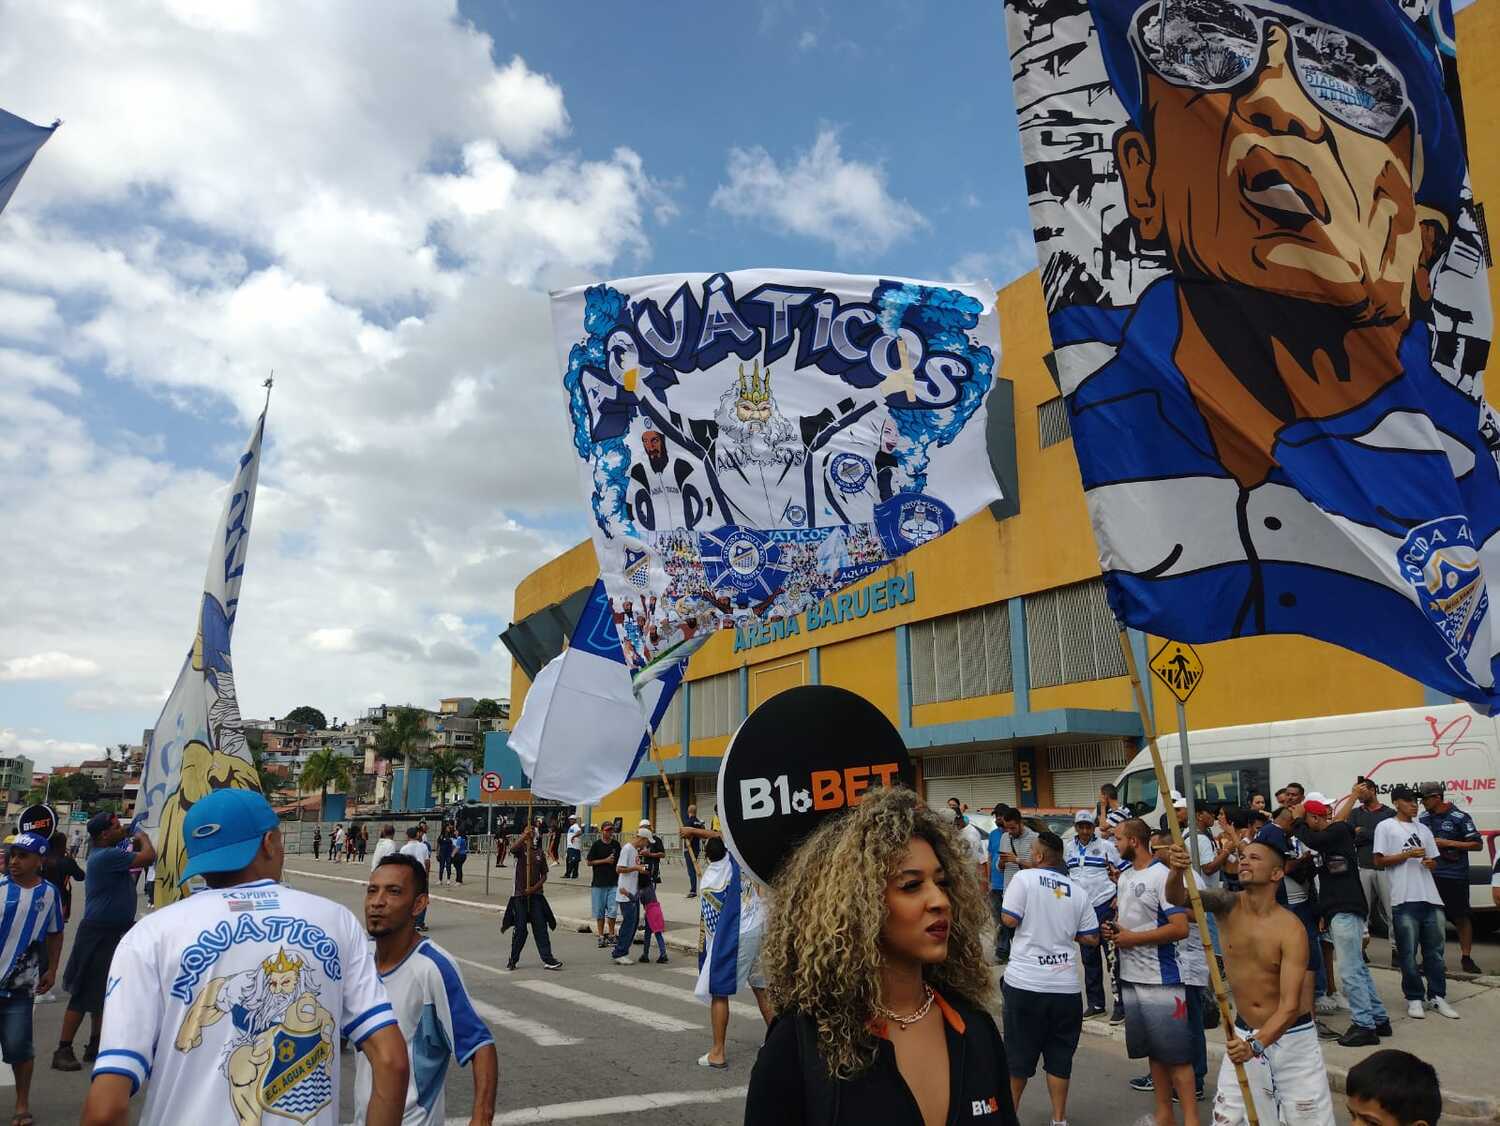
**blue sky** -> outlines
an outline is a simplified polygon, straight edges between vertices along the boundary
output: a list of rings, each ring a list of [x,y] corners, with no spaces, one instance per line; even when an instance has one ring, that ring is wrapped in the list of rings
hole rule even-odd
[[[732,5],[475,2],[436,0],[324,0],[316,5],[176,0],[130,5],[99,2],[82,21],[64,4],[10,7],[0,76],[5,108],[33,121],[64,120],[0,220],[0,523],[9,533],[0,607],[0,753],[20,750],[48,763],[77,760],[151,725],[187,649],[214,520],[234,461],[259,409],[265,372],[278,372],[235,644],[236,681],[244,714],[268,717],[307,702],[344,718],[371,704],[507,692],[510,661],[497,642],[520,578],[585,535],[547,320],[547,288],[630,274],[778,266],[1006,282],[1033,266],[999,0]]]

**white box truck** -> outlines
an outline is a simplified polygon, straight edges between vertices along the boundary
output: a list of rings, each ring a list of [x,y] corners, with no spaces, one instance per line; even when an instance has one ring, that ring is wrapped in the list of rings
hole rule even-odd
[[[1441,782],[1447,798],[1473,817],[1485,846],[1470,856],[1471,904],[1487,914],[1476,916],[1476,923],[1494,928],[1500,921],[1489,888],[1500,828],[1500,729],[1496,719],[1478,714],[1464,703],[1440,706],[1362,713],[1189,731],[1196,800],[1247,806],[1251,793],[1260,792],[1274,805],[1274,792],[1292,781],[1336,799],[1348,793],[1359,775],[1376,782],[1385,802],[1392,786]],[[1154,825],[1165,810],[1148,749],[1142,748],[1117,779],[1121,801]],[[1183,790],[1179,736],[1162,735],[1159,746],[1175,789]]]

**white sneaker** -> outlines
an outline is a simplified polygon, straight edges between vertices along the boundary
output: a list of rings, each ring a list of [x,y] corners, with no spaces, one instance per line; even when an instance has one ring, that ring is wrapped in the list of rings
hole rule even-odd
[[[1432,998],[1429,1003],[1439,1014],[1449,1019],[1457,1020],[1461,1018],[1460,1014],[1448,1003],[1444,997]]]
[[[1410,1000],[1407,1005],[1407,1014],[1410,1019],[1425,1019],[1426,1014],[1423,1002],[1419,1000]]]
[[[1317,998],[1315,1004],[1315,1012],[1320,1015],[1327,1015],[1339,1013],[1340,1008],[1334,997],[1327,995],[1322,995]]]
[[[616,964],[624,966],[629,966],[634,964],[635,960],[632,956],[627,955],[612,959]]]
[[[1352,1012],[1351,1005],[1342,993],[1332,995],[1340,1011],[1348,1012]]]

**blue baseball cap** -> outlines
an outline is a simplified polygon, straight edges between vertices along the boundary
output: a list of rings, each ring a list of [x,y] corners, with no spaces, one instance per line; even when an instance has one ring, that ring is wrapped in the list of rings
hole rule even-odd
[[[218,789],[194,803],[184,818],[183,831],[188,860],[179,882],[184,883],[195,876],[211,873],[239,871],[252,863],[265,833],[280,825],[277,816],[263,795],[256,791],[241,789]]]
[[[39,833],[27,832],[15,836],[9,843],[7,847],[11,849],[19,849],[44,857],[49,851],[48,839]]]

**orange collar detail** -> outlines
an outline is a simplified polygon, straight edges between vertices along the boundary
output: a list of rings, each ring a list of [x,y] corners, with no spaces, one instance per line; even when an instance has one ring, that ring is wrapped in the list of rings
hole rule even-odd
[[[966,1026],[963,1019],[942,996],[940,992],[934,991],[934,1002],[948,1025],[959,1035],[965,1034]],[[889,1023],[877,1017],[872,1019],[868,1026],[871,1032],[882,1039],[890,1040]]]

